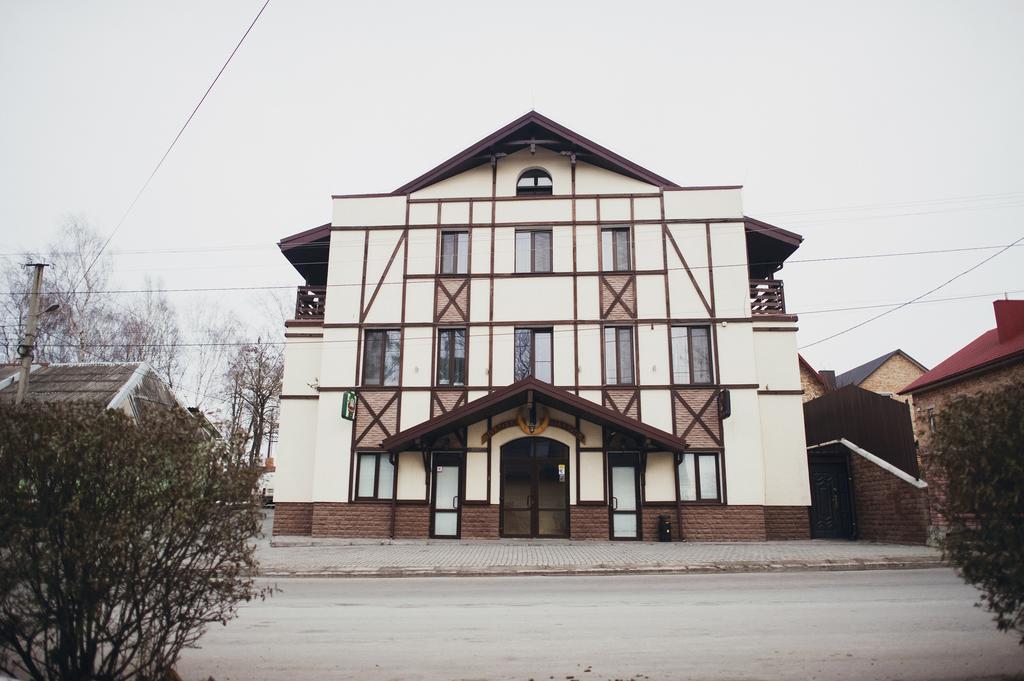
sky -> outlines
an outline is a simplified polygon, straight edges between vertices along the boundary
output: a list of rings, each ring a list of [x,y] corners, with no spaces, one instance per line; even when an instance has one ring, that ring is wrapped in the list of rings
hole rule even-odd
[[[805,236],[792,261],[1006,245],[1024,235],[1024,39],[1024,2],[678,2],[356,3],[273,0],[111,242],[118,288],[140,287],[148,274],[169,288],[294,286],[303,282],[275,248],[279,239],[330,220],[332,194],[391,191],[532,108],[681,185],[743,184],[745,213]],[[46,247],[69,215],[87,220],[108,236],[261,6],[262,0],[203,2],[0,2],[0,258]],[[909,301],[996,252],[992,249],[936,254],[790,263],[782,270],[788,310],[800,315],[798,343],[815,368],[845,370],[898,347],[930,367],[994,325],[991,300],[1024,297],[1024,244],[1009,250],[929,297],[967,299],[912,305],[826,342],[814,343],[886,309],[820,311]],[[221,305],[252,321],[260,314],[260,292],[169,292],[177,306]]]

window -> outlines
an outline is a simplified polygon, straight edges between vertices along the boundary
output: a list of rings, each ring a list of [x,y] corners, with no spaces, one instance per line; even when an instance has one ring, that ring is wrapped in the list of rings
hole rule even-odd
[[[465,385],[466,354],[465,329],[443,329],[438,331],[437,385]]]
[[[552,233],[549,229],[540,231],[517,231],[515,245],[515,271],[519,273],[528,272],[552,272]]]
[[[469,236],[468,232],[441,232],[441,261],[440,270],[442,274],[465,274],[468,270],[468,258]]]
[[[393,495],[395,469],[388,453],[359,453],[357,460],[357,480],[356,499],[391,499]]]
[[[399,384],[400,362],[400,344],[401,332],[397,330],[366,330],[365,335],[362,376],[362,384],[367,385],[382,385],[393,386]]]
[[[545,195],[551,195],[553,192],[553,184],[550,174],[541,169],[529,169],[522,173],[517,181],[516,192],[516,196]]]
[[[634,384],[633,357],[633,342],[632,327],[605,327],[604,332],[605,374],[605,383],[630,385]]]
[[[927,410],[927,420],[928,424],[929,432],[934,433],[936,430],[936,418],[934,408],[930,407]]]
[[[607,271],[623,271],[632,269],[630,253],[630,230],[626,228],[610,228],[602,230],[602,270]]]
[[[710,333],[709,327],[695,327],[673,326],[671,331],[672,349],[673,382],[677,384],[704,383],[713,383],[713,378]]]
[[[552,330],[522,329],[515,329],[514,363],[514,375],[516,381],[531,376],[549,383],[553,382],[552,357]]]
[[[719,466],[719,453],[683,453],[678,465],[679,497],[681,501],[721,501],[721,490]]]

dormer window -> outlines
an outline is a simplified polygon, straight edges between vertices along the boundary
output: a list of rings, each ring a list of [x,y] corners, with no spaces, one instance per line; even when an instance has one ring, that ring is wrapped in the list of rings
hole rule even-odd
[[[516,196],[550,195],[553,193],[553,184],[550,174],[544,170],[540,169],[529,169],[522,173],[517,181]]]

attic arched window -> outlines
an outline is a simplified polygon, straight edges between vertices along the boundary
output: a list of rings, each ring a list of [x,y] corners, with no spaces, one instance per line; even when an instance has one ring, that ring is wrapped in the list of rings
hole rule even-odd
[[[542,169],[529,169],[522,173],[517,181],[516,192],[516,196],[543,195],[551,195],[553,191],[553,185],[551,177],[549,173]]]

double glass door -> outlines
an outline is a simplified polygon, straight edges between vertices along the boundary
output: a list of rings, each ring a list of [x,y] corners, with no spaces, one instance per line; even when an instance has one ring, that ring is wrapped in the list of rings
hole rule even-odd
[[[537,437],[514,440],[501,448],[501,535],[507,537],[567,537],[569,533],[568,500],[568,447],[556,441]]]

